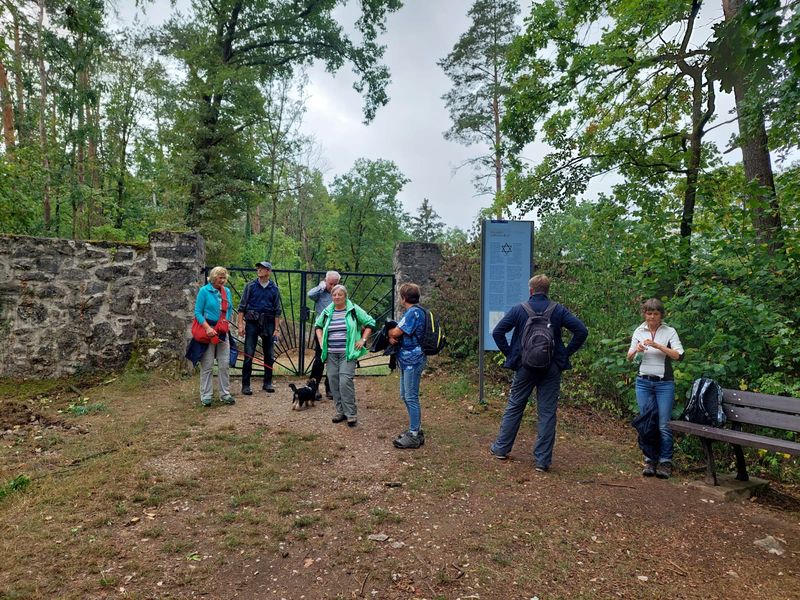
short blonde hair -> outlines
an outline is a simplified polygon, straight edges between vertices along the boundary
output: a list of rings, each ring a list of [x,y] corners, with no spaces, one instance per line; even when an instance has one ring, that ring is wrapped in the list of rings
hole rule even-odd
[[[218,278],[223,276],[227,278],[229,274],[227,268],[220,266],[216,266],[210,270],[208,276],[207,281],[213,285]]]
[[[539,274],[532,277],[529,281],[529,289],[534,293],[539,293],[548,294],[550,287],[550,278],[543,274]]]

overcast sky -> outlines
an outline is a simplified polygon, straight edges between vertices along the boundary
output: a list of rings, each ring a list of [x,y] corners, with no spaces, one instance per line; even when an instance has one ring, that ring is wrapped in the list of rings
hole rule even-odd
[[[436,62],[447,55],[469,24],[466,14],[472,2],[463,0],[407,0],[403,8],[389,17],[387,33],[383,40],[387,46],[385,61],[391,71],[392,82],[389,87],[390,103],[379,110],[374,121],[367,126],[362,123],[362,100],[352,88],[352,75],[345,68],[332,78],[319,67],[310,70],[309,102],[303,129],[316,137],[330,166],[326,179],[350,169],[358,157],[393,160],[410,181],[399,195],[406,210],[414,214],[424,198],[428,199],[447,225],[468,229],[481,208],[491,203],[490,196],[476,197],[472,182],[473,172],[469,166],[454,172],[455,168],[465,160],[480,153],[479,149],[446,141],[442,133],[450,127],[449,116],[441,96],[450,88],[450,82]]]

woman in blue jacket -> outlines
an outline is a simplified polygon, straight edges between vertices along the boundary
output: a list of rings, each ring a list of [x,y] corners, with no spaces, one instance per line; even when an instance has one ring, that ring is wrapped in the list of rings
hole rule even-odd
[[[218,362],[218,377],[221,401],[226,404],[234,404],[235,400],[230,393],[230,382],[228,373],[230,352],[229,323],[233,313],[231,290],[225,286],[229,272],[223,267],[217,266],[210,271],[207,284],[200,288],[195,303],[195,317],[210,337],[218,339],[218,343],[209,343],[200,361],[200,399],[203,406],[210,406],[212,402],[213,388],[212,381],[214,360]]]

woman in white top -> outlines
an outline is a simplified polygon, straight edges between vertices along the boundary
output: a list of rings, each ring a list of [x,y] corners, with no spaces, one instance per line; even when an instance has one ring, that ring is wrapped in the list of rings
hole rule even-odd
[[[641,359],[638,376],[636,380],[636,394],[638,406],[641,413],[648,411],[655,405],[658,411],[658,417],[660,448],[657,456],[645,456],[645,467],[641,473],[645,476],[655,476],[665,479],[670,477],[671,473],[673,450],[673,436],[668,424],[671,418],[674,401],[675,389],[672,362],[682,360],[685,352],[675,329],[663,323],[664,305],[659,299],[651,298],[643,303],[641,309],[645,321],[634,330],[627,356],[628,360]]]

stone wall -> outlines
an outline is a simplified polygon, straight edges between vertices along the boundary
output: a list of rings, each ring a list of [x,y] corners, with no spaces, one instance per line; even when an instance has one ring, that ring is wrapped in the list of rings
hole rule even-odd
[[[421,295],[420,304],[424,304],[432,289],[435,277],[441,268],[442,258],[440,245],[434,243],[414,242],[399,242],[395,247],[393,262],[393,270],[396,277],[395,299],[396,313],[394,317],[398,318],[404,312],[399,295],[399,288],[403,283],[410,282],[415,283],[421,287]]]
[[[120,368],[135,356],[145,368],[179,367],[182,363],[197,290],[204,280],[205,248],[203,239],[196,233],[153,232],[147,244],[136,245],[108,242],[88,242],[59,239],[12,236],[0,236],[0,346],[0,376],[26,378],[63,376],[86,370]]]

